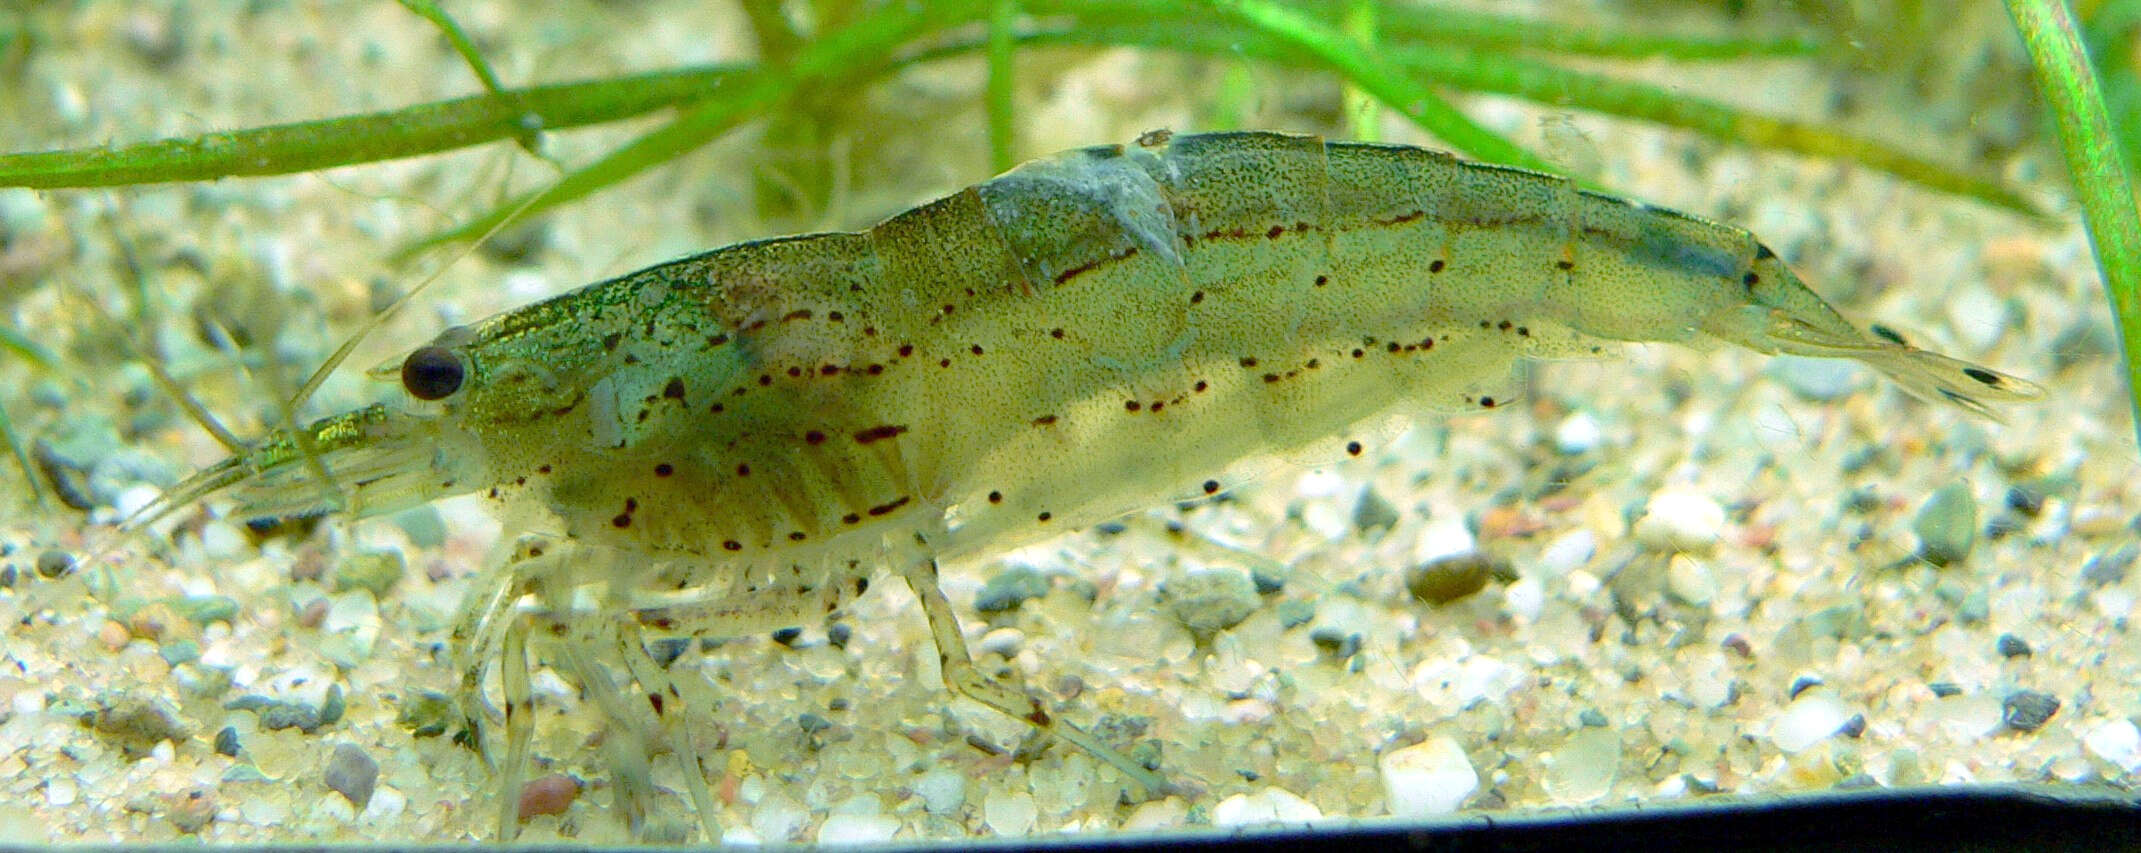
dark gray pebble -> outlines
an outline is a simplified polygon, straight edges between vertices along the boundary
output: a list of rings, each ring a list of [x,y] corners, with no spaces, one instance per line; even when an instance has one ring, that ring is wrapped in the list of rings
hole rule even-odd
[[[2028,657],[2032,655],[2032,650],[2029,644],[2025,641],[2011,633],[2003,633],[1996,640],[1996,651],[2004,658]]]
[[[2061,706],[2060,700],[2053,695],[2031,690],[2020,690],[2007,695],[2002,704],[2002,721],[2008,728],[2022,732],[2034,732],[2055,715]]]
[[[375,789],[379,771],[377,763],[363,749],[351,744],[343,743],[336,746],[325,770],[324,781],[329,788],[343,795],[360,811],[365,808]]]

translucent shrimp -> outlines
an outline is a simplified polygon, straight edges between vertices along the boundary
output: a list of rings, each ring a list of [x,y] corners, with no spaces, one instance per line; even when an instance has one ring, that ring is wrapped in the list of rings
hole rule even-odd
[[[690,739],[662,734],[683,697],[646,655],[644,633],[728,636],[801,624],[836,610],[882,568],[905,580],[921,600],[949,687],[1091,753],[1149,792],[1166,788],[1159,774],[975,668],[936,576],[938,561],[996,551],[1179,497],[1211,494],[1284,458],[1359,455],[1379,424],[1423,413],[1491,409],[1510,401],[1509,375],[1522,359],[1603,356],[1615,342],[1731,343],[1761,352],[1858,359],[1918,396],[1989,416],[1993,405],[2038,397],[2034,384],[1925,351],[1848,323],[1746,230],[1575,189],[1562,177],[1473,163],[1421,149],[1266,133],[1152,134],[1129,146],[1090,147],[1032,163],[864,230],[748,242],[649,268],[443,333],[402,360],[409,405],[368,407],[273,436],[172,490],[163,511],[227,490],[243,515],[378,514],[460,493],[484,492],[500,503],[513,544],[488,572],[455,633],[471,723],[492,719],[479,690],[492,659],[504,656],[505,801],[499,831],[515,831],[511,789],[528,749],[527,635],[564,637],[557,662],[621,724],[611,744],[622,813],[644,832],[648,741],[665,737],[686,768],[709,838],[719,838]]]

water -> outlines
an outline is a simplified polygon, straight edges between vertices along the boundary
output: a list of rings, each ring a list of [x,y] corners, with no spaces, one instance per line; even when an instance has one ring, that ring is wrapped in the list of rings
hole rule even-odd
[[[945,586],[984,664],[1050,697],[1065,718],[1158,745],[1161,769],[1199,789],[1175,799],[1119,807],[1112,772],[1064,746],[1019,755],[1023,726],[937,692],[934,657],[912,596],[887,581],[852,606],[841,643],[814,625],[785,645],[759,636],[683,653],[673,669],[705,721],[695,732],[730,840],[938,837],[1384,816],[1391,813],[1670,802],[1706,792],[1804,792],[1858,784],[2133,781],[2141,656],[2123,627],[2140,583],[2117,548],[2137,535],[2133,451],[2084,238],[1856,169],[1693,141],[1684,134],[1492,101],[1471,104],[1483,120],[1532,143],[1570,123],[1596,147],[1605,182],[1644,200],[1747,224],[1853,316],[2047,384],[2055,396],[1993,425],[1911,401],[1878,382],[1776,370],[1749,353],[1640,348],[1623,361],[1540,365],[1514,410],[1431,422],[1361,458],[1279,473],[1205,507],[1157,514],[1291,569],[1240,622],[1202,639],[1174,617],[1160,585],[1242,561],[1145,533],[1081,534],[947,571]],[[0,625],[0,840],[259,840],[489,837],[493,777],[428,698],[459,678],[441,651],[461,597],[499,532],[478,501],[445,501],[436,513],[287,530],[262,540],[216,512],[181,514],[165,546],[133,540],[68,575],[40,575],[109,542],[115,510],[223,454],[136,365],[115,329],[69,294],[88,292],[163,353],[177,379],[244,435],[257,433],[273,402],[367,316],[442,260],[393,268],[392,249],[549,172],[502,143],[457,154],[306,176],[97,192],[0,192],[0,294],[11,324],[63,358],[56,372],[0,356],[0,402],[91,511],[35,504],[18,474],[0,476]],[[40,37],[0,94],[0,150],[92,144],[369,110],[472,91],[466,66],[399,6],[140,9],[101,4],[28,14]],[[365,368],[450,324],[706,246],[814,227],[852,227],[986,175],[977,65],[928,68],[874,88],[835,139],[852,181],[763,207],[749,133],[560,213],[506,250],[466,258],[352,359]],[[460,11],[508,82],[564,79],[739,56],[749,44],[735,13],[688,4],[643,7],[668,22],[659,35],[573,3],[537,19],[502,4]],[[1020,92],[1024,154],[1115,140],[1221,113],[1197,81],[1220,68],[1121,52],[1035,54]],[[1700,68],[1683,86],[1810,117],[1847,98],[1867,131],[1951,151],[2034,121],[2007,104],[1952,102],[1960,72],[1928,71],[1931,105],[1898,80],[1774,60]],[[557,674],[538,671],[534,779],[567,775],[588,789],[522,836],[620,840],[594,710]],[[1334,86],[1273,76],[1245,109],[1253,126],[1334,133]],[[1455,544],[1509,567],[1470,596],[1432,607],[1406,593],[1404,572]],[[976,592],[1015,565],[1055,577],[1051,589],[1014,609],[977,615]],[[1978,533],[1941,567],[1914,558],[1962,499]],[[378,765],[368,798],[330,790],[328,768],[348,746]],[[392,391],[345,367],[313,406],[338,411]],[[628,134],[604,130],[548,135],[548,154],[582,164]],[[2026,148],[2024,187],[2056,195],[2051,156]],[[203,338],[204,317],[240,337],[247,374]],[[683,805],[681,768],[666,754],[654,762],[664,804]],[[1972,17],[1944,35],[1958,51],[2002,32]],[[1367,492],[1398,520],[1357,524]],[[1391,754],[1426,757],[1423,772],[1386,772]],[[1387,139],[1428,141],[1386,120]]]

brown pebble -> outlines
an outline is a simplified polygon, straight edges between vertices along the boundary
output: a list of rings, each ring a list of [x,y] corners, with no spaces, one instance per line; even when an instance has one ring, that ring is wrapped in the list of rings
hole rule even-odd
[[[97,634],[98,641],[110,650],[116,651],[125,647],[130,637],[129,632],[126,627],[115,621],[107,620],[99,627]]]
[[[128,619],[127,626],[133,638],[159,642],[163,641],[174,625],[185,623],[172,610],[169,605],[162,602],[153,602],[140,608]]]
[[[1470,596],[1484,589],[1490,580],[1511,577],[1513,573],[1506,560],[1475,551],[1435,559],[1407,570],[1403,576],[1407,589],[1417,599],[1433,605],[1444,605]]]
[[[580,787],[577,781],[563,774],[551,774],[528,782],[523,788],[519,797],[519,818],[524,821],[536,815],[555,815],[563,813],[577,797]]]
[[[214,819],[217,811],[217,804],[213,788],[206,786],[196,786],[169,796],[167,800],[166,819],[182,833],[195,834]]]
[[[300,626],[308,629],[317,628],[322,624],[328,611],[328,600],[321,598],[308,602],[299,612],[297,621]]]

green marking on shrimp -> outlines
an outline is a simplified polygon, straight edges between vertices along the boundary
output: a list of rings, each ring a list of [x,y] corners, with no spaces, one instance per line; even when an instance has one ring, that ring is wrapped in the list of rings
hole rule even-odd
[[[1858,359],[1913,393],[1989,416],[1991,406],[2040,396],[2032,383],[1925,351],[1845,321],[1746,230],[1581,190],[1558,176],[1468,162],[1417,148],[1265,133],[1161,134],[1045,158],[862,230],[742,243],[632,273],[441,334],[405,358],[400,377],[416,406],[366,408],[274,436],[172,490],[161,506],[176,507],[228,489],[245,515],[376,514],[465,492],[490,494],[522,541],[486,573],[455,635],[472,726],[491,720],[479,686],[501,648],[509,671],[528,666],[520,650],[533,623],[567,639],[566,676],[608,686],[611,671],[633,673],[652,705],[618,721],[639,745],[665,736],[683,698],[635,654],[641,631],[714,637],[781,628],[836,611],[879,568],[898,573],[921,598],[949,687],[1091,752],[1148,793],[1168,788],[1159,775],[975,669],[935,578],[937,561],[999,550],[1179,497],[1211,494],[1287,456],[1360,454],[1364,426],[1418,413],[1499,408],[1520,359],[1599,355],[1619,341],[1728,342],[1761,352]],[[514,765],[528,748],[526,676],[508,673],[506,733]],[[648,791],[645,755],[613,756],[624,794]],[[347,501],[331,508],[304,468],[311,452]],[[498,823],[505,836],[517,826],[509,790]],[[603,667],[589,655],[622,654],[624,667]],[[539,609],[516,617],[514,604],[532,594]],[[637,832],[647,805],[624,805]]]

